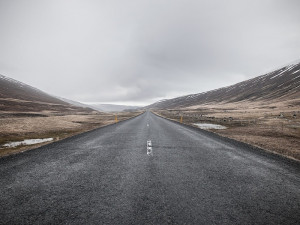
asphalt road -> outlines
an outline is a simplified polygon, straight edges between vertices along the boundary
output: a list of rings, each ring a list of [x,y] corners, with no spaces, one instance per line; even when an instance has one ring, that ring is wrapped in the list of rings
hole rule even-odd
[[[0,159],[0,224],[7,224],[300,224],[300,164],[260,151],[239,143],[221,138],[203,131],[187,127],[167,120],[148,112],[135,118],[73,137],[13,156]],[[152,155],[147,155],[147,140],[152,142]]]

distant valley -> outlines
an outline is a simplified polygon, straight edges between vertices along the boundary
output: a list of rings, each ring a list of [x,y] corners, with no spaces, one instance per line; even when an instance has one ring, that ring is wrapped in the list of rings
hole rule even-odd
[[[44,138],[48,140],[56,140],[132,117],[139,114],[144,110],[151,110],[164,117],[187,124],[210,130],[220,135],[244,142],[295,159],[300,159],[300,63],[294,63],[271,72],[233,85],[202,93],[195,94],[159,101],[142,108],[135,106],[104,104],[85,104],[64,98],[53,96],[31,86],[5,76],[0,75],[0,156],[14,152],[22,151],[28,147],[24,146],[9,149],[1,147],[11,141],[24,141],[24,139]]]
[[[107,112],[113,112],[130,111],[135,111],[139,109],[141,107],[135,106],[120,105],[114,104],[89,104],[89,106],[100,111]]]

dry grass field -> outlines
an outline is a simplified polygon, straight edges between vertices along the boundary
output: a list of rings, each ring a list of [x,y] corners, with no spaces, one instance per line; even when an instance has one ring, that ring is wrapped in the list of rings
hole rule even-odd
[[[13,148],[9,147],[4,147],[3,145],[10,142],[18,141],[22,141],[26,139],[31,139],[52,138],[56,141],[68,137],[100,127],[110,124],[115,123],[115,115],[117,115],[118,122],[140,114],[142,112],[122,112],[114,114],[110,113],[87,113],[65,114],[46,111],[34,113],[1,112],[0,117],[0,157],[20,152],[41,146],[48,143],[37,144],[25,146],[23,145]]]
[[[179,121],[182,115],[183,123],[189,124],[194,126],[194,123],[206,123],[219,124],[227,127],[227,129],[219,130],[215,129],[211,129],[211,131],[230,138],[247,143],[284,156],[300,160],[300,112],[299,101],[292,100],[294,101],[285,101],[280,103],[276,102],[243,102],[228,104],[215,104],[194,106],[189,108],[185,108],[176,110],[156,110],[155,112],[165,117]]]

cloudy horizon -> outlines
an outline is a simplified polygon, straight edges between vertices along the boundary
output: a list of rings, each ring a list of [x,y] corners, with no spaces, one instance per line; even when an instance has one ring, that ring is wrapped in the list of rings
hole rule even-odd
[[[59,0],[48,1],[44,0],[0,0],[0,73],[33,86],[50,94],[86,103],[94,102],[137,105],[146,105],[161,99],[202,92],[234,84],[260,75],[291,62],[300,59],[300,16],[298,12],[300,2],[295,0],[257,0],[247,1],[231,0],[227,1],[133,0],[129,1]]]

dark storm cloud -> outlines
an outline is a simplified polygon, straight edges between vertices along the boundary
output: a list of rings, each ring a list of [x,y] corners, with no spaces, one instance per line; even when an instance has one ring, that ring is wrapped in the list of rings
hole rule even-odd
[[[172,97],[184,94],[201,92],[231,84],[257,75],[299,58],[300,46],[300,30],[299,1],[276,0],[270,1],[242,1],[238,0],[220,1],[181,1],[177,0],[161,1],[150,0],[120,1],[67,0],[45,1],[0,0],[0,73],[30,84],[48,92],[75,100],[90,102],[123,102],[148,103],[161,98]]]

